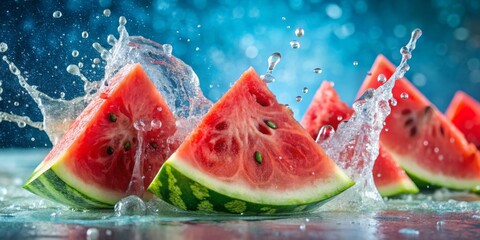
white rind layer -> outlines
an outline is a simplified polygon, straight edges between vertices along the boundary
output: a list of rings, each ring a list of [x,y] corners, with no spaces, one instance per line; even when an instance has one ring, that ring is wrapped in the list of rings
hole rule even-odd
[[[391,152],[394,159],[406,172],[423,181],[438,186],[461,190],[470,190],[475,188],[480,185],[480,179],[461,179],[450,176],[444,175],[440,173],[435,173],[428,171],[414,162],[416,161],[412,157],[406,156],[402,156]]]

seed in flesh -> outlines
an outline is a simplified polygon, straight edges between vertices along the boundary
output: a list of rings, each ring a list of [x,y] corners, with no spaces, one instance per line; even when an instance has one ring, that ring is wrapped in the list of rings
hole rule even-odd
[[[124,150],[126,151],[130,150],[131,146],[131,145],[130,141],[127,141],[124,145]]]
[[[265,121],[266,125],[273,129],[276,129],[277,127],[277,125],[272,121],[269,120]]]
[[[112,155],[114,152],[114,151],[113,147],[109,146],[108,148],[107,146],[107,153],[108,155]]]
[[[111,122],[116,122],[117,120],[117,116],[115,115],[116,114],[110,113],[109,112],[108,117]]]
[[[254,157],[255,155],[255,161],[260,164],[264,161],[263,160],[261,153],[259,151],[255,151]]]

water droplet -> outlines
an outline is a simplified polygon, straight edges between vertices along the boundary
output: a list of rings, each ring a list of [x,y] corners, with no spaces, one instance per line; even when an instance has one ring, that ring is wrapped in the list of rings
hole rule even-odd
[[[83,31],[81,35],[83,39],[84,37],[84,39],[88,38],[89,35],[87,31]]]
[[[302,28],[297,28],[295,31],[295,35],[298,37],[300,37],[304,36],[304,29]]]
[[[199,51],[200,49],[201,48],[197,47],[196,46],[195,51]]]
[[[14,106],[19,106],[21,104],[17,101],[15,101],[14,104]]]
[[[4,42],[0,42],[0,52],[2,52],[2,53],[7,51],[8,49],[8,45]]]
[[[63,99],[65,96],[65,92],[60,92],[60,97]]]
[[[86,232],[86,236],[87,240],[95,240],[99,239],[99,230],[96,228],[89,228]]]
[[[290,41],[290,44],[293,49],[297,49],[300,48],[300,44],[297,40],[294,40]]]
[[[387,80],[386,76],[383,74],[379,74],[377,78],[377,81],[382,84],[386,82]]]
[[[302,97],[301,96],[297,96],[295,100],[297,101],[295,102],[301,102],[302,101]]]
[[[146,207],[145,203],[142,199],[137,196],[133,195],[125,197],[116,203],[114,208],[115,210],[115,214],[118,216],[127,216],[140,215],[144,215],[146,212]]]
[[[119,25],[121,26],[125,26],[127,22],[126,18],[124,17],[126,16],[121,16],[119,19]]]
[[[55,18],[59,18],[62,17],[62,12],[60,11],[54,11],[53,14],[54,19]]]
[[[414,229],[404,228],[400,229],[399,232],[400,234],[409,235],[419,235],[419,231]]]
[[[445,221],[438,221],[437,224],[437,230],[441,230],[444,226],[446,223]]]
[[[17,122],[18,127],[21,128],[27,127],[26,126],[26,122],[21,120]]]
[[[32,136],[30,140],[32,141],[34,141],[37,140],[33,137]]]
[[[319,74],[322,73],[322,69],[320,68],[314,68],[314,70],[313,70],[315,74]]]
[[[275,78],[272,74],[268,73],[264,75],[261,75],[260,77],[264,82],[269,83],[275,82],[276,79]]]
[[[79,68],[83,68],[84,64],[81,62],[79,62],[78,65]]]
[[[78,66],[74,64],[70,64],[67,68],[67,70],[66,68],[67,72],[73,75],[80,75],[80,71]]]
[[[354,61],[353,64],[354,66],[358,66],[358,61]]]
[[[392,98],[390,101],[391,105],[393,106],[397,106],[397,102],[396,99]]]
[[[402,92],[400,96],[402,100],[403,99],[408,99],[409,96],[408,93],[404,92]]]
[[[79,51],[75,50],[72,51],[72,56],[74,57],[78,57],[79,53]]]
[[[151,125],[153,129],[158,129],[162,127],[162,122],[160,120],[156,119],[155,119],[151,121]]]
[[[273,71],[276,66],[281,60],[281,54],[277,52],[274,52],[273,54],[269,56],[268,61],[268,69],[269,71]]]
[[[98,58],[94,58],[93,61],[94,64],[99,64],[100,63],[100,59]]]
[[[323,125],[320,129],[316,139],[316,143],[320,144],[321,143],[330,138],[334,135],[335,131],[335,129],[330,125]]]
[[[280,18],[284,21],[286,20],[286,17],[284,17]]]
[[[307,92],[308,94],[308,89],[309,91],[308,87],[304,87],[302,91],[302,92],[306,94]]]
[[[104,9],[103,14],[104,16],[109,17],[111,14],[111,10],[109,9]]]
[[[300,230],[304,231],[306,229],[306,225],[305,224],[301,224],[299,227]]]
[[[163,49],[166,54],[171,55],[173,50],[173,46],[169,44],[163,44]]]
[[[340,121],[344,120],[343,119],[343,117],[341,116],[337,116],[337,120]]]

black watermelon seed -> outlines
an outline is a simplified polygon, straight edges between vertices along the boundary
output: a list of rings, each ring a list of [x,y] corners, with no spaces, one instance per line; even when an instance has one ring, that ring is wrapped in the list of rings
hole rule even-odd
[[[157,149],[158,147],[158,143],[154,141],[150,142],[150,147],[154,149]]]
[[[411,113],[411,110],[409,109],[405,109],[400,113],[403,115],[407,115]]]
[[[114,151],[113,147],[110,146],[106,148],[108,149],[106,150],[108,155],[112,155],[114,152]]]
[[[410,131],[410,137],[414,137],[415,136],[417,132],[417,128],[415,126],[411,128]]]
[[[439,128],[441,134],[444,138],[445,134],[444,129],[442,125],[440,125]]]
[[[404,125],[407,126],[411,125],[414,121],[414,119],[412,118],[408,118],[405,123]]]

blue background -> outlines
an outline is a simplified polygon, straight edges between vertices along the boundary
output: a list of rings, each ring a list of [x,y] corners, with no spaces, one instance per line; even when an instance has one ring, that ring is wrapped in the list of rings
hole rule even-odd
[[[119,16],[127,16],[127,29],[131,35],[141,35],[161,43],[173,44],[173,54],[193,67],[200,79],[204,94],[213,101],[217,101],[243,71],[252,65],[261,75],[267,69],[267,57],[274,52],[280,52],[283,57],[274,72],[277,81],[269,85],[281,102],[290,104],[295,113],[295,118],[300,119],[319,85],[325,79],[335,82],[335,86],[344,101],[351,104],[360,85],[378,54],[383,54],[396,64],[400,58],[399,49],[408,42],[411,30],[418,27],[424,31],[410,62],[411,69],[406,76],[442,111],[446,109],[455,91],[462,90],[480,100],[480,1],[433,0],[429,1],[332,1],[311,0],[269,1],[212,1],[202,0],[180,1],[110,1],[106,0],[94,1],[19,1],[3,1],[0,11],[0,42],[8,43],[9,49],[4,54],[18,66],[31,84],[38,85],[40,90],[54,97],[59,97],[61,92],[65,92],[67,100],[79,95],[82,88],[79,79],[67,73],[65,69],[71,63],[83,62],[85,66],[82,72],[90,79],[100,79],[103,73],[101,68],[91,68],[92,59],[100,56],[91,46],[95,40],[107,47],[106,38],[108,34],[115,34]],[[2,85],[0,111],[29,116],[36,121],[42,121],[40,112],[31,98],[20,90],[20,86],[4,62],[0,62],[0,78]],[[19,128],[15,123],[1,122],[0,127],[0,147],[38,147],[51,146],[45,134],[29,127]],[[305,30],[305,36],[299,38],[293,33],[298,26]],[[298,40],[302,46],[298,49],[291,49],[290,40]],[[52,13],[58,9],[64,15],[60,18],[53,18]],[[112,13],[110,17],[103,16],[102,11],[108,7]],[[81,55],[75,59],[70,53],[77,49]],[[312,72],[317,66],[324,70],[320,75]],[[85,39],[80,35],[84,31],[88,31],[89,37]],[[303,96],[302,102],[295,102],[296,96]],[[310,88],[308,94],[301,93],[304,87]],[[13,105],[16,100],[20,106]],[[359,61],[355,67],[353,61]]]

